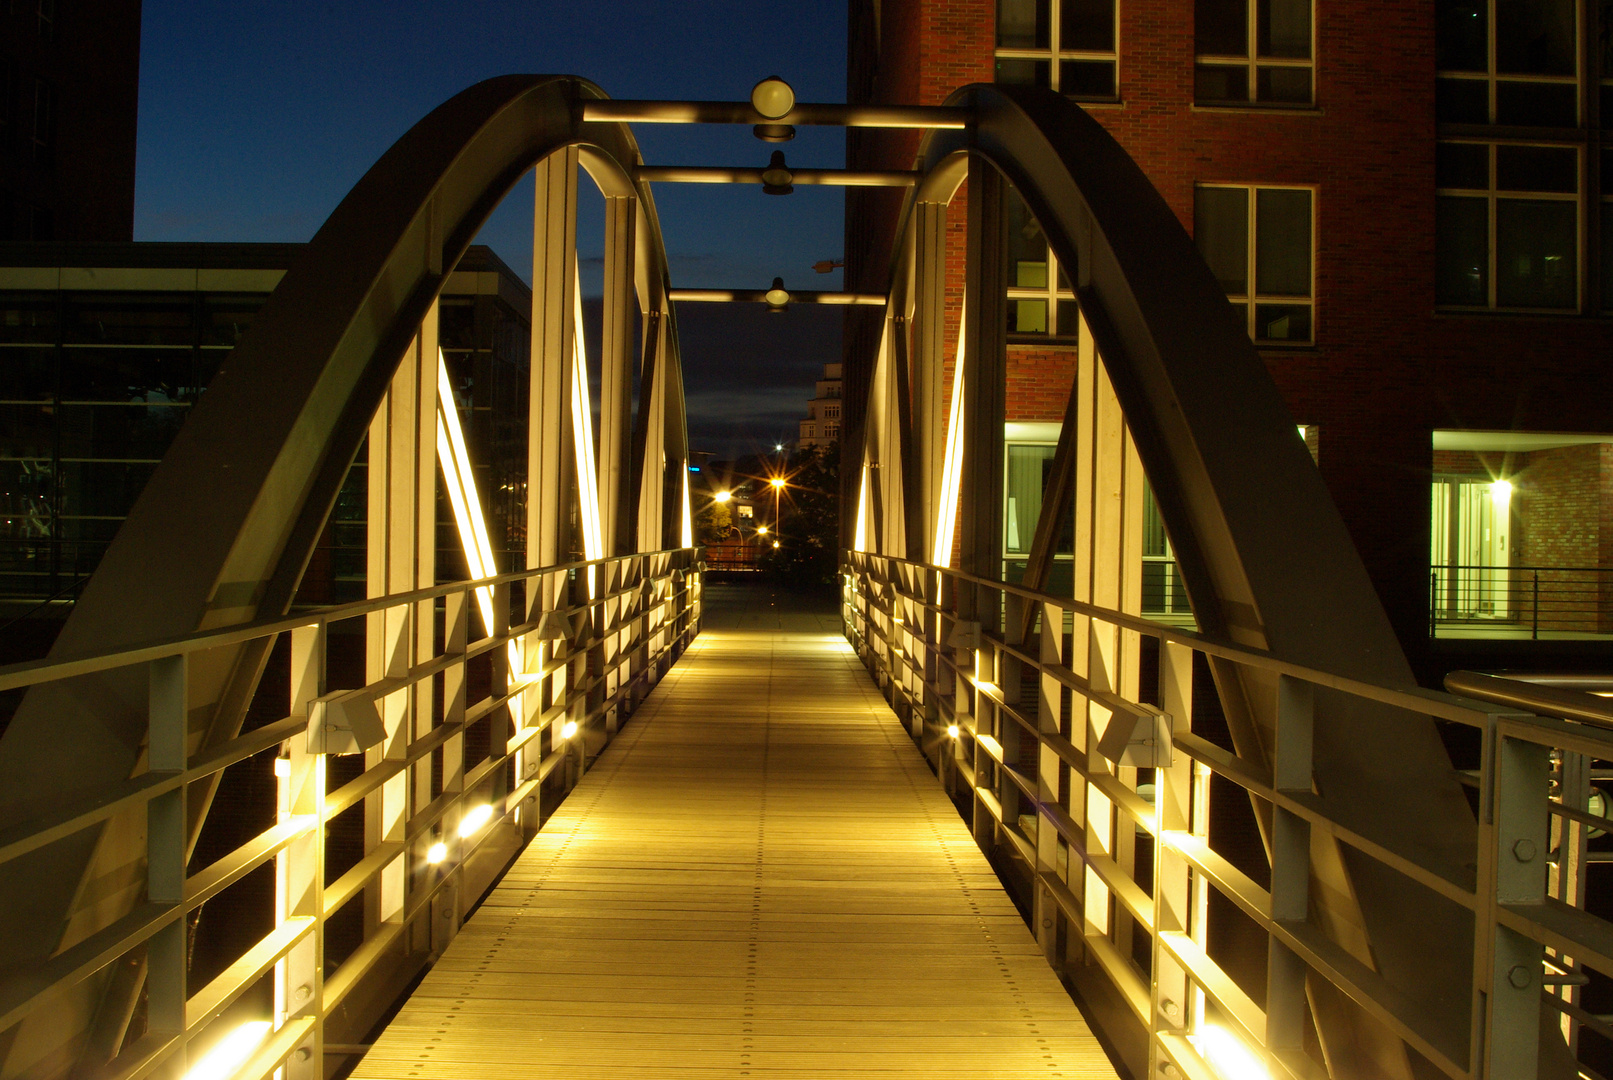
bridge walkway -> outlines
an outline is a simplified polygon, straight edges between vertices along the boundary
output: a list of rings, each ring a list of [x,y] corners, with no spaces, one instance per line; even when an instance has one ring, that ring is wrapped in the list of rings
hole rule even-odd
[[[469,921],[356,1069],[359,1080],[523,1080],[528,1077],[699,1078],[1112,1077],[1117,1075],[1055,976],[967,830],[830,618],[784,614],[758,601],[713,620]]]

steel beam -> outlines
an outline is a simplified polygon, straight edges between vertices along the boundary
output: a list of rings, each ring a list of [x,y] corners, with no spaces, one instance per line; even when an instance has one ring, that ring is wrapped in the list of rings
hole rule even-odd
[[[662,123],[757,124],[963,130],[971,120],[971,112],[965,108],[942,106],[900,106],[821,104],[799,103],[785,116],[774,118],[762,117],[749,102],[634,100],[595,100],[582,103],[580,110],[584,121]]]
[[[791,184],[801,186],[876,187],[915,187],[921,175],[914,171],[882,171],[791,168]],[[749,184],[766,184],[763,168],[671,166],[640,166],[633,171],[634,178],[639,181],[720,184],[730,183]]]

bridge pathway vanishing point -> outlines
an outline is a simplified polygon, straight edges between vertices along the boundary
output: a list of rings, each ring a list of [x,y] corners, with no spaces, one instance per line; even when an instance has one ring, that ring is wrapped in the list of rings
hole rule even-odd
[[[1114,1078],[1115,1073],[955,811],[830,618],[783,614],[758,602],[739,612],[721,610],[475,913],[357,1068],[359,1080],[520,1080],[527,1077],[836,1077]]]

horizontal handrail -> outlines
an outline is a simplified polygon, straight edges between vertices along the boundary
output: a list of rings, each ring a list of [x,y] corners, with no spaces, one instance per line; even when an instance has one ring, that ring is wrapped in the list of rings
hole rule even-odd
[[[496,587],[543,576],[592,568],[603,568],[616,563],[671,554],[690,549],[665,549],[655,552],[610,557],[511,572],[495,576],[427,587],[409,592],[318,608],[229,626],[158,639],[143,644],[87,653],[69,658],[47,658],[0,666],[0,691],[99,672],[207,648],[222,647],[314,625],[325,625],[407,604],[437,599],[469,590]]]
[[[1609,824],[1566,785],[1570,758],[1587,778],[1591,760],[1613,757],[1613,701],[1593,694],[1467,672],[1447,677],[1445,692],[1368,683],[1140,616],[955,570],[874,553],[847,552],[842,609],[847,635],[932,759],[944,784],[970,798],[982,846],[996,842],[1032,868],[1038,898],[1070,921],[1070,935],[1147,1030],[1163,1061],[1197,1062],[1185,1013],[1166,1018],[1115,929],[1128,919],[1153,939],[1156,961],[1173,965],[1269,1062],[1273,1076],[1307,1080],[1314,1066],[1289,1050],[1268,1045],[1267,1019],[1193,936],[1158,917],[1165,853],[1186,869],[1190,901],[1169,900],[1170,917],[1202,926],[1204,889],[1217,889],[1297,963],[1327,980],[1454,1080],[1502,1079],[1486,1065],[1499,1022],[1485,1017],[1484,965],[1469,989],[1477,1009],[1465,1027],[1423,1008],[1417,993],[1396,986],[1306,918],[1278,913],[1273,896],[1211,847],[1205,827],[1211,775],[1236,783],[1270,813],[1335,840],[1473,914],[1477,947],[1492,956],[1503,928],[1555,953],[1570,977],[1530,987],[1573,1023],[1603,1030],[1570,993],[1588,966],[1613,978],[1613,925],[1574,905],[1570,869],[1586,862],[1564,847]],[[1059,693],[1075,695],[1075,718],[1125,715],[1142,722],[1158,707],[1114,689],[1118,658],[1106,655],[1104,684],[1069,667],[1059,637],[1016,643],[963,618],[957,607],[965,590],[977,587],[1026,603],[1042,604],[1043,625],[1059,635],[1060,614],[1158,641],[1161,666],[1167,645],[1182,647],[1173,664],[1194,653],[1474,729],[1484,741],[1475,781],[1481,801],[1475,859],[1457,881],[1423,862],[1417,853],[1392,849],[1341,824],[1308,785],[1301,789],[1191,730],[1190,717],[1178,717],[1169,738],[1178,764],[1126,768],[1097,749],[1091,729],[1079,747],[1062,733]],[[1519,904],[1516,880],[1497,898],[1497,865],[1527,863],[1546,844],[1559,871],[1548,878],[1546,857],[1530,863],[1539,899]],[[1156,863],[1145,886],[1122,855],[1134,829],[1151,838]],[[1309,843],[1288,848],[1272,879],[1311,873]],[[1160,804],[1166,790],[1176,790],[1176,814],[1189,813],[1190,829],[1165,824]],[[1052,762],[1068,770],[1072,811],[1065,810]],[[1536,1006],[1532,1006],[1511,1037],[1536,1038]],[[1112,899],[1111,913],[1085,911],[1092,894]],[[1548,831],[1525,848],[1517,843],[1549,819]],[[1034,681],[1041,689],[1034,706],[1019,696]],[[1137,791],[1144,781],[1166,786],[1149,799]],[[1029,743],[1012,755],[1008,745],[1027,739],[1040,746],[1039,764]],[[1276,746],[1285,746],[1286,722],[1279,711]],[[1504,787],[1525,783],[1529,799]],[[1191,812],[1179,801],[1191,790]]]
[[[1570,688],[1544,685],[1469,671],[1455,671],[1445,675],[1444,684],[1451,693],[1540,714],[1551,715],[1594,725],[1613,731],[1613,700]]]

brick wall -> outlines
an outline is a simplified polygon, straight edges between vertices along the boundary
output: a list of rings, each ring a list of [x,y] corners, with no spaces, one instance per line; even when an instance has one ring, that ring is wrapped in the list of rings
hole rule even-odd
[[[1414,664],[1427,658],[1430,434],[1433,429],[1613,431],[1603,395],[1586,389],[1605,385],[1605,358],[1613,353],[1613,319],[1586,317],[1474,316],[1437,313],[1434,308],[1434,7],[1391,0],[1333,0],[1317,6],[1316,110],[1286,112],[1192,107],[1193,5],[1121,3],[1119,106],[1092,105],[1090,112],[1137,159],[1183,224],[1191,230],[1195,184],[1213,182],[1313,185],[1317,218],[1315,346],[1261,352],[1293,415],[1327,431],[1328,451],[1318,465]],[[942,0],[884,0],[878,68],[865,101],[935,103],[959,85],[992,79],[993,3]],[[848,191],[848,287],[883,290],[899,199]],[[862,131],[847,140],[851,167],[911,167],[915,138]],[[1010,415],[1041,407],[1016,401],[1031,388],[1015,383],[1009,386]],[[955,202],[948,220],[962,229],[964,210]],[[864,346],[848,333],[848,362]],[[961,304],[961,283],[954,283],[948,303]]]

